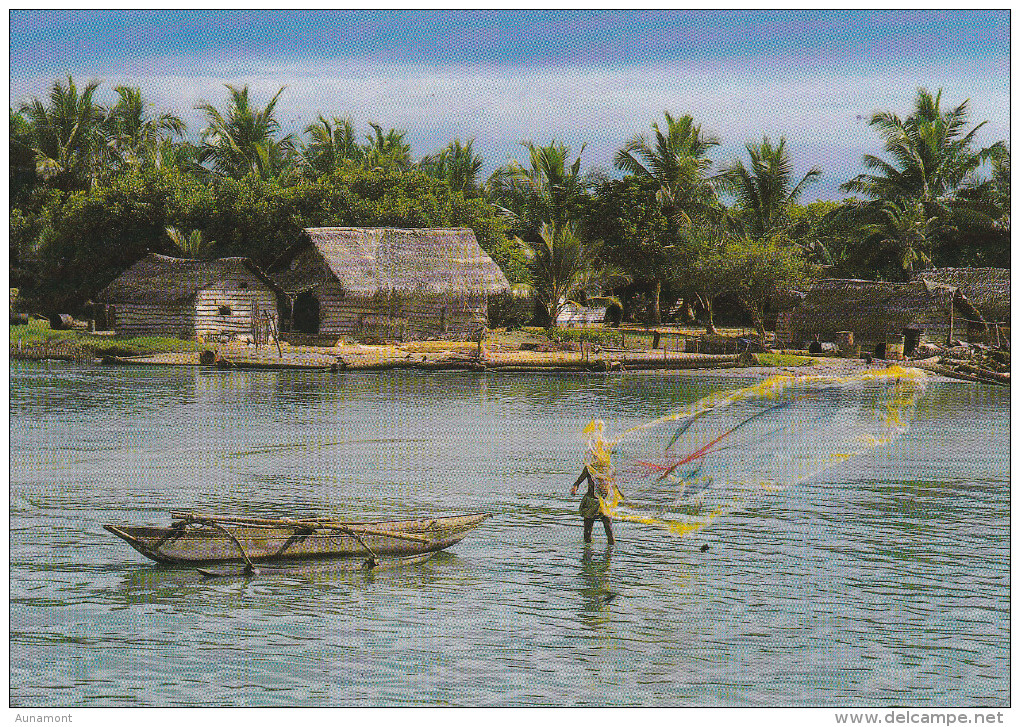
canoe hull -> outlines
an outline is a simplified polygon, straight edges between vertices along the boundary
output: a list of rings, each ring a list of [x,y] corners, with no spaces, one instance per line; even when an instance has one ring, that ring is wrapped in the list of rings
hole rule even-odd
[[[379,556],[403,557],[438,551],[455,544],[491,515],[486,513],[460,516],[428,518],[413,520],[349,523],[357,532],[358,538],[346,531],[335,529],[322,529],[309,534],[296,533],[294,529],[282,527],[231,527],[230,531],[237,543],[222,531],[210,528],[194,528],[177,531],[161,527],[105,525],[105,529],[124,540],[144,556],[162,564],[187,565],[205,565],[230,562],[245,562],[238,548],[238,543],[252,562],[267,562],[298,559],[367,556],[369,549]],[[357,531],[358,525],[371,529],[372,533]],[[395,532],[394,537],[379,531]]]

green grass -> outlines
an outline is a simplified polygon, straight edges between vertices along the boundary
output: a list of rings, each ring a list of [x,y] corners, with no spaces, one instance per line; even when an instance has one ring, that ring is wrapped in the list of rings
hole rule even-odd
[[[70,356],[78,358],[108,355],[130,356],[203,350],[204,346],[196,342],[167,337],[143,336],[139,337],[102,336],[74,330],[51,330],[47,321],[30,319],[27,326],[10,326],[10,354],[22,358],[45,358],[53,355]]]
[[[817,363],[814,358],[787,354],[780,354],[761,353],[753,355],[756,363],[756,365],[773,367],[794,366],[811,366]]]
[[[540,335],[543,335],[553,342],[587,342],[608,345],[619,345],[621,338],[620,330],[600,328],[551,328],[547,329],[538,329]]]

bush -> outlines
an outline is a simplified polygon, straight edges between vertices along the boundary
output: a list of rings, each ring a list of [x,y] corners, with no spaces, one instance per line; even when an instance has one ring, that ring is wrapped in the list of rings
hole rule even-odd
[[[524,296],[516,296],[508,292],[502,292],[490,296],[488,300],[488,308],[489,328],[505,328],[509,330],[519,329],[531,322],[534,310],[534,303],[532,298]]]
[[[583,342],[607,345],[618,345],[620,341],[620,335],[619,331],[602,328],[550,328],[543,331],[544,335],[552,341],[561,342]]]

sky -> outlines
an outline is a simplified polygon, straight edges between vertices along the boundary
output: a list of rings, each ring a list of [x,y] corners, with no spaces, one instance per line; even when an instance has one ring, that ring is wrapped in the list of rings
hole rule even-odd
[[[415,158],[435,152],[454,139],[473,140],[488,173],[512,159],[527,160],[521,141],[562,141],[581,154],[583,168],[600,167],[613,175],[612,155],[632,137],[664,123],[664,112],[690,115],[723,143],[709,155],[719,166],[746,156],[745,143],[786,136],[797,176],[818,165],[824,173],[802,200],[840,198],[839,185],[860,172],[863,153],[882,155],[880,139],[866,121],[875,110],[909,113],[917,88],[943,89],[943,109],[968,100],[972,122],[987,121],[977,137],[982,146],[1009,137],[1009,11],[1001,11],[369,11],[38,11],[10,11],[10,104],[15,108],[34,97],[44,98],[56,79],[103,80],[96,100],[111,103],[115,85],[138,86],[157,110],[178,113],[197,136],[204,116],[193,107],[204,100],[222,108],[227,94],[224,84],[247,85],[260,107],[285,85],[276,111],[285,131],[299,133],[318,116],[350,116],[361,133],[370,131],[369,122],[406,131]]]

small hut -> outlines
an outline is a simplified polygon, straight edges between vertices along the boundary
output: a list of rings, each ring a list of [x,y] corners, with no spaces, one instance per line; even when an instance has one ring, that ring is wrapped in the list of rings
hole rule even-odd
[[[956,323],[956,319],[966,321],[978,314],[973,305],[957,289],[920,280],[903,283],[895,283],[845,279],[825,279],[816,282],[807,292],[799,305],[779,316],[777,337],[799,347],[813,340],[816,335],[823,341],[834,341],[837,333],[852,332],[855,343],[868,350],[886,342],[886,336],[914,333],[915,342],[922,340],[944,343],[952,332],[953,338],[967,338],[968,328],[966,324]]]
[[[1008,323],[1010,319],[1010,270],[1001,268],[938,268],[920,272],[914,277],[936,284],[948,286],[958,290],[967,298],[982,315],[984,322]]]
[[[583,306],[568,300],[562,307],[556,318],[556,327],[577,328],[600,327],[604,325],[607,315],[607,306]]]
[[[114,308],[114,329],[118,334],[137,335],[160,335],[203,340],[244,337],[252,333],[257,318],[258,325],[264,325],[267,315],[275,326],[279,319],[280,303],[286,299],[281,288],[246,258],[235,257],[207,261],[176,258],[150,253],[126,271],[99,294],[98,299]]]
[[[413,229],[332,227],[304,229],[298,241],[271,267],[271,274],[293,301],[290,325],[293,332],[308,335],[370,335],[385,339],[408,340],[443,337],[464,339],[473,336],[487,320],[489,295],[509,291],[508,281],[494,261],[481,249],[471,229]]]

